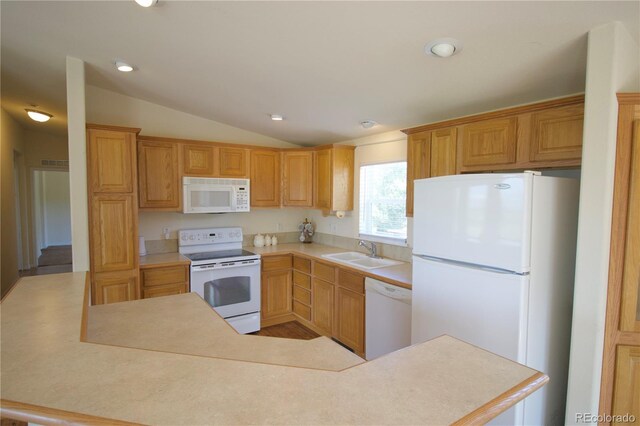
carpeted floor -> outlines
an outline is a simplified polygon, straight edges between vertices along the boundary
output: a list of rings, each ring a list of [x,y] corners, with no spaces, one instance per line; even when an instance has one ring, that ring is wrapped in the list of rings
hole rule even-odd
[[[41,250],[41,255],[38,259],[38,267],[46,266],[63,265],[72,264],[72,245],[62,245],[60,246],[50,246]]]

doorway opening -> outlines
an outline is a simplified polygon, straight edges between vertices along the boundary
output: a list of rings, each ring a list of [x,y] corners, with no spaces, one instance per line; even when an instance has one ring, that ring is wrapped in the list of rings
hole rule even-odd
[[[34,258],[37,259],[37,266],[22,275],[38,275],[68,272],[72,271],[71,221],[70,208],[69,172],[65,170],[33,170],[32,182],[33,206],[35,237]]]

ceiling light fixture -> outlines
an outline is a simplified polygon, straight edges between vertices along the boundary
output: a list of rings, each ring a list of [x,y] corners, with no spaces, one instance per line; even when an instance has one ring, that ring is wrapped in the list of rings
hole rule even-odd
[[[158,0],[135,0],[135,2],[139,5],[143,7],[149,7],[154,6],[157,4]]]
[[[123,72],[130,72],[134,70],[133,66],[130,65],[122,61],[118,60],[116,60],[115,63],[116,68],[120,71]]]
[[[374,127],[378,123],[372,120],[365,120],[361,122],[360,121],[360,125],[365,129],[368,129]]]
[[[277,114],[271,114],[270,116],[272,121],[283,121],[284,119],[285,118],[281,115]]]
[[[53,117],[52,115],[45,112],[40,111],[32,109],[25,109],[25,110],[30,118],[35,121],[40,122],[46,122],[52,118]]]
[[[442,58],[446,58],[458,53],[462,50],[462,44],[458,41],[452,38],[441,38],[432,41],[426,44],[424,49],[426,54]]]

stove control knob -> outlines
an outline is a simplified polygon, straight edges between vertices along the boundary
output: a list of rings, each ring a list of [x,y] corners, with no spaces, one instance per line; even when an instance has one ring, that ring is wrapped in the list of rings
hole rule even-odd
[[[188,239],[186,235],[182,235],[181,238],[181,240],[186,241]]]
[[[190,235],[189,238],[189,240],[194,240],[195,238],[195,236],[194,235]]]

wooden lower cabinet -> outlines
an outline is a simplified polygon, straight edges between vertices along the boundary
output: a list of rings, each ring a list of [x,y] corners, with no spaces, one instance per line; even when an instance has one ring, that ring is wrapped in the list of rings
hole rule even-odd
[[[129,271],[94,274],[92,289],[92,304],[104,304],[128,301],[138,299],[138,270]]]
[[[613,400],[612,415],[631,415],[640,420],[640,347],[636,346],[618,346],[616,361],[615,386],[613,390]]]
[[[334,300],[334,285],[322,280],[314,278],[312,285],[312,321],[314,325],[328,335],[333,335]]]
[[[292,271],[288,268],[287,270],[269,271],[262,273],[261,282],[261,319],[266,320],[276,318],[280,316],[286,316],[291,314],[292,310]]]
[[[141,269],[140,274],[142,293],[142,298],[148,298],[180,294],[189,292],[189,265],[178,265],[176,266],[157,266]]]
[[[335,290],[335,330],[334,337],[339,341],[352,349],[359,355],[364,356],[365,310],[365,296],[345,288],[337,286]]]

